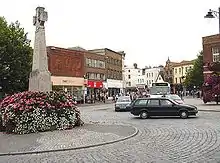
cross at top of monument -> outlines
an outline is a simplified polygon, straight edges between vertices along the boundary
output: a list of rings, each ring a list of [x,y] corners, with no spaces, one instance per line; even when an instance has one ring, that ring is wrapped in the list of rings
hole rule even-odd
[[[44,27],[45,20],[46,22],[48,19],[48,13],[46,12],[44,7],[37,7],[36,10],[36,14],[37,15],[33,16],[33,25],[37,26],[35,27],[41,27],[39,26]]]

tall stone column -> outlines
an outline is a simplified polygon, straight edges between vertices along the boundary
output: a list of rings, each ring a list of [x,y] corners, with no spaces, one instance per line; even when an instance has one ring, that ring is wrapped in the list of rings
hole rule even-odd
[[[46,48],[45,29],[44,23],[46,22],[48,18],[48,14],[47,13],[43,7],[37,7],[36,10],[36,14],[33,18],[33,25],[37,26],[36,27],[34,45],[33,61],[32,66],[32,72],[30,73],[29,82],[29,91],[37,91],[48,92],[52,90],[51,74],[50,73],[48,70],[48,61]]]

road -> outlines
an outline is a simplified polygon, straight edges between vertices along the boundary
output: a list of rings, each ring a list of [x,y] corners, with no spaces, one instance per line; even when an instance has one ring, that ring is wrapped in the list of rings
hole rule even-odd
[[[31,162],[71,162],[102,163],[109,162],[113,163],[130,162],[128,163],[137,162],[145,163],[148,162],[160,162],[164,163],[169,162],[212,162],[212,163],[220,161],[220,112],[200,111],[197,117],[192,117],[187,119],[173,118],[152,118],[144,120],[134,117],[129,112],[114,112],[114,104],[105,104],[107,105],[91,106],[81,108],[83,120],[87,123],[113,124],[134,126],[139,129],[139,133],[134,137],[124,141],[102,146],[91,148],[76,150],[37,154],[13,156],[0,156],[0,162],[14,162],[18,163]],[[197,99],[186,99],[185,101],[188,103],[194,104],[198,106],[199,110],[220,110],[220,106],[212,105],[204,105]]]

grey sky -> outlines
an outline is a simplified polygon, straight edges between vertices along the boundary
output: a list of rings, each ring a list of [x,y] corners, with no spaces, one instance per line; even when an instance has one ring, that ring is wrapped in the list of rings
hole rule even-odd
[[[65,0],[61,1],[53,0],[8,0],[1,2],[0,9],[0,16],[4,16],[9,22],[18,20],[25,29],[33,43],[35,27],[32,24],[32,18],[35,13],[36,6],[44,6],[48,12],[48,21],[46,24],[46,35],[47,45],[51,45],[63,47],[80,46],[86,49],[103,48],[109,48],[113,50],[124,50],[126,53],[126,64],[133,64],[135,61],[139,66],[164,64],[168,56],[173,61],[177,61],[195,59],[196,55],[202,48],[202,36],[218,33],[218,19],[207,20],[203,18],[209,8],[217,10],[220,5],[219,0],[154,0],[150,1],[146,0]]]

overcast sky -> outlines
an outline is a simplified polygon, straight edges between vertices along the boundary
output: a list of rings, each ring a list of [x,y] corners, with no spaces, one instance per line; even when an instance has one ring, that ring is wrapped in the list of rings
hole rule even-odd
[[[60,1],[56,0],[7,0],[0,3],[0,16],[4,16],[9,23],[18,20],[28,33],[33,45],[34,39],[34,33],[35,29],[32,23],[32,19],[35,14],[35,7],[40,6],[45,7],[48,12],[48,22],[46,22],[46,37],[47,45],[62,47],[67,47],[80,46],[86,49],[107,48],[117,51],[126,51],[126,64],[130,65],[136,62],[140,68],[149,65],[164,64],[169,55],[171,61],[177,61],[194,59],[199,51],[202,49],[202,37],[207,35],[218,34],[218,19],[208,20],[203,18],[209,8],[217,11],[220,4],[220,0],[154,0],[150,1],[146,0],[64,0]]]

